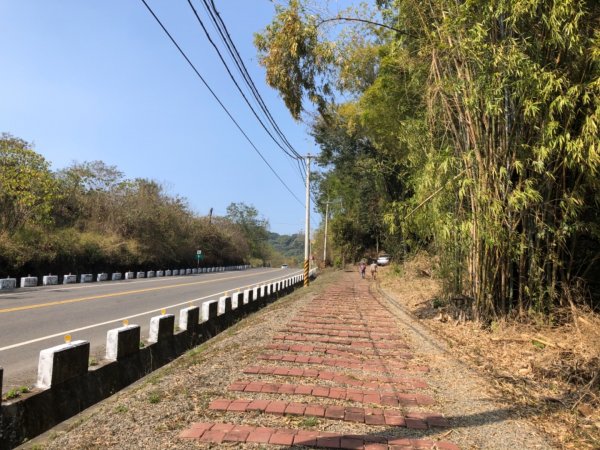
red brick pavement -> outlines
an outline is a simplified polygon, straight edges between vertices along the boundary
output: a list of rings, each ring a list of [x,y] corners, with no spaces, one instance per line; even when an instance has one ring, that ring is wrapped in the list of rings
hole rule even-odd
[[[247,443],[259,443],[289,446],[293,445],[325,448],[348,449],[367,449],[404,450],[420,449],[459,450],[459,447],[451,443],[421,439],[393,438],[365,435],[330,433],[316,431],[279,428],[271,428],[209,422],[207,423],[193,423],[191,428],[181,432],[179,437],[183,439],[190,439],[216,443],[228,442]]]
[[[430,368],[420,365],[410,365],[405,361],[414,357],[399,332],[394,318],[377,299],[369,294],[365,283],[355,286],[340,283],[316,298],[273,337],[273,342],[264,348],[284,352],[263,354],[257,357],[273,365],[257,365],[241,368],[249,379],[233,382],[228,389],[231,394],[241,393],[248,398],[213,399],[208,408],[214,413],[239,414],[248,421],[252,421],[256,414],[317,417],[322,421],[337,421],[358,423],[373,429],[373,435],[337,434],[318,431],[260,427],[250,424],[245,425],[210,422],[192,424],[190,428],[181,432],[180,438],[215,444],[225,443],[257,443],[284,446],[301,445],[309,447],[376,450],[427,449],[458,450],[454,444],[426,439],[411,439],[397,436],[403,428],[414,429],[413,433],[433,427],[445,427],[450,424],[442,415],[432,412],[407,412],[404,407],[428,407],[434,404],[434,398],[414,390],[427,388],[427,383],[421,379],[412,377],[417,373],[426,374]],[[333,399],[337,404],[286,402],[286,396],[311,396],[316,400]],[[264,376],[285,378],[282,383],[263,380]],[[314,379],[323,384],[304,384],[309,379]],[[321,370],[319,366],[336,367],[332,370]],[[261,398],[251,397],[260,394]]]
[[[259,381],[237,381],[229,386],[227,390],[250,393],[273,393],[303,395],[329,398],[333,399],[355,401],[353,402],[376,404],[389,406],[410,405],[428,406],[434,403],[433,398],[425,394],[413,393],[403,393],[387,390],[359,389],[353,388],[331,387],[316,385],[297,384],[271,383]]]

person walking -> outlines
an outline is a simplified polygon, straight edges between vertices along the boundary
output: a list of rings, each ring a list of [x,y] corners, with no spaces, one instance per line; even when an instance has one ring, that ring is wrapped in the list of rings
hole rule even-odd
[[[371,276],[373,280],[376,280],[376,278],[378,267],[376,261],[373,261],[371,265],[370,266]]]
[[[359,264],[359,270],[361,277],[362,278],[364,279],[365,278],[366,268],[366,264],[362,259]]]

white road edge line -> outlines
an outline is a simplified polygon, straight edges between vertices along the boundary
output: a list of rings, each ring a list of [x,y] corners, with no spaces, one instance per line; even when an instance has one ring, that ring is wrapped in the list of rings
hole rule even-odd
[[[233,288],[227,290],[221,291],[217,293],[194,299],[148,311],[141,313],[99,323],[75,329],[65,331],[54,334],[19,343],[14,344],[0,348],[0,352],[28,345],[68,334],[76,333],[77,332],[118,322],[122,322],[124,320],[138,317],[150,314],[155,312],[159,312],[163,309],[173,308],[212,297],[241,288]],[[256,283],[252,283],[252,285],[268,283],[277,280],[282,279],[282,277],[277,277],[267,280],[261,281]]]

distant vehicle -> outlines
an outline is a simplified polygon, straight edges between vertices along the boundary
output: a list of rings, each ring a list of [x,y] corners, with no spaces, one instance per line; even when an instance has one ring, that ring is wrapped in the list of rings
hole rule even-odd
[[[286,269],[288,268],[288,264],[282,264],[281,267],[282,269]]]
[[[383,266],[388,265],[390,262],[390,256],[386,254],[384,255],[380,255],[377,259],[377,261],[376,261],[378,265]]]

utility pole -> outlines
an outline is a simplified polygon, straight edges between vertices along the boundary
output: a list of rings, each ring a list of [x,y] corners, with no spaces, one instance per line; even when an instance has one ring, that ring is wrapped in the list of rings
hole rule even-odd
[[[328,225],[329,205],[334,203],[338,203],[342,201],[339,199],[333,201],[329,201],[329,196],[328,199],[326,203],[325,227],[324,234],[324,244],[323,259],[324,263],[327,259],[327,237]]]
[[[306,172],[306,196],[305,229],[305,247],[304,270],[304,285],[306,288],[309,284],[310,256],[310,165],[311,155],[307,153],[306,160],[307,169]]]
[[[324,232],[324,241],[323,260],[324,266],[326,266],[327,256],[327,239],[328,221],[329,199],[326,203],[325,227]]]

